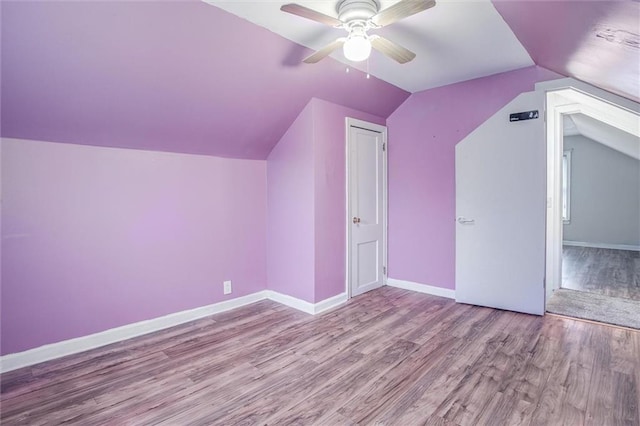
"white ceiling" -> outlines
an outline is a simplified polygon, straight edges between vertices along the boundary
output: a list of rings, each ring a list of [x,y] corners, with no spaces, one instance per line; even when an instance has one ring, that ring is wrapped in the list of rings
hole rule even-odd
[[[533,60],[489,0],[439,0],[435,7],[379,30],[369,32],[382,35],[415,52],[417,56],[412,62],[401,65],[375,51],[368,62],[352,63],[345,60],[340,50],[332,55],[337,60],[366,72],[412,93],[436,87],[534,65]],[[298,44],[317,50],[344,34],[344,30],[332,28],[279,10],[281,5],[295,2],[337,18],[335,8],[337,1],[321,1],[237,0],[233,1],[205,0],[206,2],[272,31]],[[381,10],[393,5],[398,0],[381,0]]]
[[[600,143],[635,159],[640,160],[640,131],[636,130],[635,135],[583,114],[579,114],[564,115],[564,136],[582,135],[590,139]]]

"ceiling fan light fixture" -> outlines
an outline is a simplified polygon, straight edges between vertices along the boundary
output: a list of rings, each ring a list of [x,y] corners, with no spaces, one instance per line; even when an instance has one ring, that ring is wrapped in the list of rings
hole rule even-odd
[[[401,64],[409,62],[415,58],[415,53],[379,35],[367,36],[367,31],[387,26],[435,6],[437,0],[399,0],[393,5],[381,11],[380,6],[380,0],[339,0],[336,9],[338,17],[330,16],[302,5],[293,3],[281,5],[280,9],[284,12],[292,14],[336,28],[348,31],[348,37],[340,37],[314,53],[303,60],[304,63],[313,64],[325,58],[341,47],[343,48],[344,57],[349,61],[358,62],[368,59],[372,48]]]
[[[346,41],[343,46],[343,52],[346,59],[354,62],[358,62],[366,60],[370,56],[371,50],[371,42],[366,35],[360,34],[351,34]]]

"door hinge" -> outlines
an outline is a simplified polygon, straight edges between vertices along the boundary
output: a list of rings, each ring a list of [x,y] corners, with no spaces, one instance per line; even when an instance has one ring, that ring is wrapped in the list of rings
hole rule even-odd
[[[383,151],[386,151],[386,143],[383,143],[382,148]]]
[[[386,275],[386,266],[383,266],[383,274]]]

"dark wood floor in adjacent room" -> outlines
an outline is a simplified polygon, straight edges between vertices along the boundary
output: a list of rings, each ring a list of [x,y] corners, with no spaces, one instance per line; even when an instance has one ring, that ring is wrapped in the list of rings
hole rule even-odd
[[[143,337],[2,375],[1,414],[3,424],[51,424],[284,425],[290,424],[347,425],[351,424],[444,425],[640,425],[640,332],[555,317],[539,317],[454,303],[449,300],[386,287],[355,298],[339,309],[313,317],[269,301],[262,302]]]
[[[631,299],[640,301],[640,252],[636,251],[585,247],[563,246],[563,257],[562,288],[599,294],[606,296]]]

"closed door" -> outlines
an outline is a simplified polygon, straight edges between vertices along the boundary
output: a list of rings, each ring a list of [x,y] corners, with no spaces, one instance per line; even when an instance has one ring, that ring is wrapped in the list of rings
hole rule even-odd
[[[386,174],[385,170],[386,160],[386,128],[368,123],[352,120],[348,122],[349,174],[349,229],[350,233],[349,244],[350,287],[352,297],[384,285],[386,250],[385,238],[386,220]]]
[[[509,113],[543,109],[543,95],[536,92],[520,95],[456,146],[455,164],[456,186],[456,301],[466,303],[540,315],[544,312],[545,235],[545,154],[544,121],[539,119],[512,123],[508,121]]]

